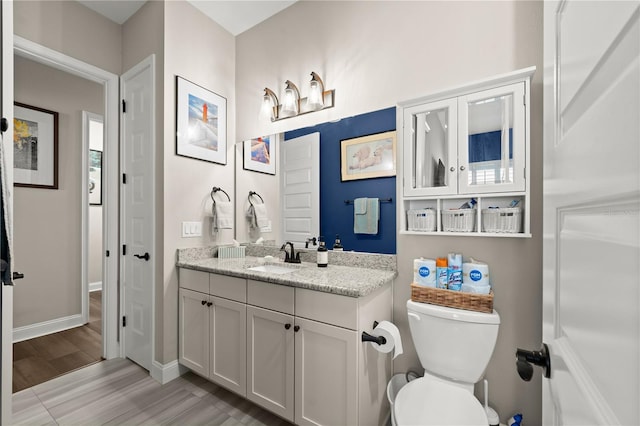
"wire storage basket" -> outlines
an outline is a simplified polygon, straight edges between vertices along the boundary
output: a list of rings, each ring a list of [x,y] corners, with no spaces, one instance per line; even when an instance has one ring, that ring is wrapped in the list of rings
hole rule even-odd
[[[436,230],[436,214],[434,209],[430,208],[425,208],[421,209],[411,209],[407,211],[407,230],[412,231],[431,232]]]
[[[482,228],[483,232],[506,233],[517,233],[522,232],[522,209],[519,207],[512,207],[508,208],[498,208],[482,209]]]
[[[476,209],[450,209],[448,210],[443,210],[441,215],[442,221],[442,230],[446,232],[474,232],[476,225]]]
[[[455,308],[475,311],[489,313],[493,312],[493,301],[494,297],[493,290],[488,294],[482,294],[457,291],[422,286],[412,283],[411,286],[411,301],[417,302],[426,303]]]

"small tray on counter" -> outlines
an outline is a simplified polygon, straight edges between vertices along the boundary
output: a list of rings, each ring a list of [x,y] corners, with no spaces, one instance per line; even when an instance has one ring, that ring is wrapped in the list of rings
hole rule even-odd
[[[415,302],[426,303],[487,313],[492,313],[493,309],[493,299],[494,297],[493,290],[488,294],[480,294],[457,291],[421,286],[411,282],[411,300]]]

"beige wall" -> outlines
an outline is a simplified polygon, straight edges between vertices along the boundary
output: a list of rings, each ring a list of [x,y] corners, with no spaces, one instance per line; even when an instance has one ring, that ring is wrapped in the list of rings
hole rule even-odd
[[[176,360],[178,355],[177,334],[178,296],[178,279],[175,265],[177,248],[207,246],[215,242],[230,242],[233,238],[233,230],[221,230],[217,238],[211,237],[210,217],[211,213],[211,203],[210,193],[213,186],[220,186],[233,197],[234,179],[234,142],[236,138],[235,103],[235,40],[232,35],[187,2],[166,2],[165,13],[164,133],[164,176],[162,181],[164,197],[163,209],[164,215],[163,241],[165,247],[162,280],[164,318],[156,327],[163,329],[163,353],[156,352],[156,359],[164,363]],[[175,124],[176,75],[185,78],[227,99],[227,165],[221,165],[176,155]],[[199,238],[181,238],[181,221],[203,221],[203,236]]]
[[[58,163],[58,190],[15,187],[14,204],[14,248],[15,270],[23,272],[26,276],[15,289],[14,306],[14,326],[19,327],[74,315],[81,313],[81,220],[82,110],[103,114],[104,104],[102,86],[26,59],[15,57],[15,101],[59,112]]]
[[[542,74],[542,2],[517,1],[513,2],[319,2],[307,1],[297,3],[265,22],[237,37],[237,126],[238,140],[306,126],[392,106],[400,101],[411,99],[447,88],[533,65],[539,67],[532,82],[531,147],[532,239],[475,237],[399,236],[397,241],[399,274],[394,291],[394,321],[400,327],[406,353],[394,361],[394,371],[399,372],[420,367],[408,330],[405,302],[410,296],[409,284],[412,279],[412,259],[422,256],[433,258],[453,251],[480,258],[490,264],[495,288],[495,308],[500,313],[502,322],[496,348],[486,376],[490,384],[490,402],[505,420],[516,412],[523,412],[527,423],[541,424],[541,384],[539,375],[530,383],[521,382],[517,374],[514,361],[516,347],[539,348],[541,340],[541,284]],[[268,86],[281,96],[285,79],[292,79],[305,93],[310,71],[319,72],[328,88],[336,88],[336,108],[269,124],[260,124],[257,120],[263,87]]]
[[[120,25],[113,22],[75,1],[61,1],[53,0],[43,1],[15,0],[14,5],[14,32],[18,35],[52,49],[96,66],[112,73],[119,74],[121,69],[121,36]]]

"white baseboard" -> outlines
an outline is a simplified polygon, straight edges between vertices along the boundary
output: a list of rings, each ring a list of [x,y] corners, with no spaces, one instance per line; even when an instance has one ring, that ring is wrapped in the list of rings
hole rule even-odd
[[[101,291],[102,289],[102,282],[92,282],[94,283],[89,283],[89,292],[97,291]]]
[[[179,377],[189,371],[187,368],[179,364],[177,360],[175,360],[167,364],[161,364],[154,360],[152,366],[150,373],[151,377],[160,383],[165,384]]]
[[[62,331],[80,326],[84,324],[81,314],[70,316],[51,320],[26,326],[18,327],[13,329],[13,341],[14,343],[42,336]]]

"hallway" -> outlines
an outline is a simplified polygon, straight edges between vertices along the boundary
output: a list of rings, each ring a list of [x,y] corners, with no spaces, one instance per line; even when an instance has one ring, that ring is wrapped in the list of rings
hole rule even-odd
[[[90,292],[89,323],[83,326],[19,342],[13,344],[13,389],[14,393],[50,380],[54,378],[80,368],[99,362],[102,358],[102,339],[101,334],[102,326],[101,291]]]

